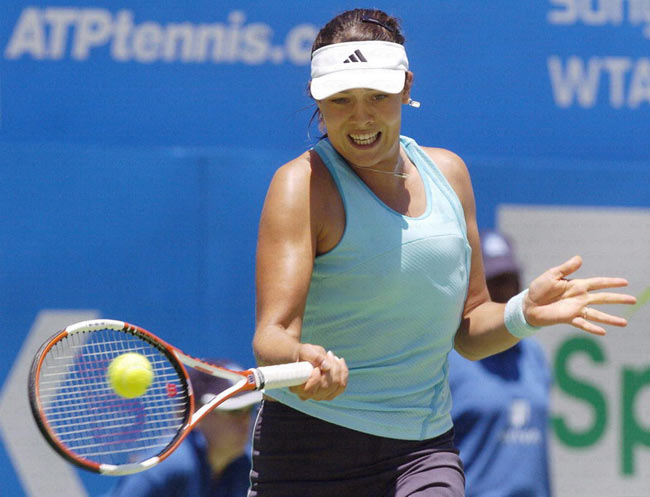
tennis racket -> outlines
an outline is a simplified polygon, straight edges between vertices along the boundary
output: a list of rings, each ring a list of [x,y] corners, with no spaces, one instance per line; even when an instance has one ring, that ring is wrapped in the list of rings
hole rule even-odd
[[[240,392],[298,385],[307,381],[313,368],[308,362],[260,367],[241,371],[234,371],[210,364],[189,356],[144,329],[122,321],[99,319],[73,324],[58,332],[40,348],[33,361],[29,376],[29,396],[31,409],[40,430],[50,445],[68,461],[84,469],[107,475],[123,475],[139,472],[154,466],[169,456],[201,419],[221,403]],[[152,382],[143,395],[135,398],[121,397],[114,392],[107,378],[107,369],[113,359],[129,351],[144,355],[151,363],[154,375]],[[215,392],[215,398],[194,412],[194,397],[186,367],[233,381],[234,385],[221,392]]]

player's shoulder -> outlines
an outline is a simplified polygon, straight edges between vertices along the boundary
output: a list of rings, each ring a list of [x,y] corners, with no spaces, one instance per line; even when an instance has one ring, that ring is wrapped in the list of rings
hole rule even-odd
[[[277,168],[274,174],[274,180],[279,179],[283,180],[287,179],[296,178],[309,174],[309,152],[307,151],[290,160]]]
[[[464,161],[459,155],[448,149],[436,147],[421,147],[448,181],[459,197],[464,204],[471,195],[471,181],[468,169]]]
[[[289,161],[278,168],[274,174],[267,196],[266,205],[273,206],[280,206],[282,210],[295,209],[302,211],[309,207],[325,207],[336,193],[335,183],[329,171],[317,153],[312,149]]]
[[[448,149],[439,147],[421,146],[420,148],[427,153],[430,157],[435,158],[441,161],[450,162],[463,162],[462,158],[454,152]]]
[[[452,151],[444,148],[436,147],[420,147],[431,159],[441,171],[446,175],[450,174],[457,175],[467,175],[467,168],[465,162],[459,155]]]
[[[292,159],[281,166],[277,169],[274,175],[274,181],[289,181],[293,182],[300,181],[310,181],[314,178],[320,177],[327,173],[327,169],[319,155],[312,149],[304,152],[300,155]]]

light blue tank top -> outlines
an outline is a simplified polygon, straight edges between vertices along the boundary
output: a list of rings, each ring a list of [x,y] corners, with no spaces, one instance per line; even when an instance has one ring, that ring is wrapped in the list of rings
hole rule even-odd
[[[426,190],[426,211],[417,218],[402,215],[385,205],[350,168],[327,140],[322,140],[314,147],[334,178],[345,208],[346,224],[342,238],[336,247],[327,253],[316,257],[302,327],[302,342],[320,345],[346,360],[349,370],[349,379],[346,391],[332,401],[302,401],[286,389],[269,391],[268,395],[304,413],[352,429],[385,437],[414,440],[428,439],[448,431],[452,426],[450,413],[451,403],[448,385],[447,356],[452,347],[455,333],[460,323],[468,286],[471,250],[467,240],[463,209],[455,193],[437,167],[413,139],[400,137],[402,146],[420,174]]]

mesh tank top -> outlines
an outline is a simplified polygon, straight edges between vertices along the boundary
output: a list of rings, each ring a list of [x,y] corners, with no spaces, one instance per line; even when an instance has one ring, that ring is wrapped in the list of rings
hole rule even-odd
[[[417,169],[426,189],[426,210],[420,217],[408,217],[393,210],[383,203],[352,170],[325,138],[314,147],[335,180],[345,208],[346,224],[342,238],[333,250],[316,257],[303,321],[302,342],[318,344],[345,359],[349,369],[347,390],[332,401],[302,401],[286,389],[267,392],[269,396],[307,414],[355,430],[386,437],[411,440],[422,440],[440,435],[453,427],[450,415],[451,402],[448,385],[447,355],[453,346],[453,339],[460,322],[468,285],[471,251],[466,236],[466,228],[462,207],[455,193],[435,164],[411,138],[401,136],[401,145]]]

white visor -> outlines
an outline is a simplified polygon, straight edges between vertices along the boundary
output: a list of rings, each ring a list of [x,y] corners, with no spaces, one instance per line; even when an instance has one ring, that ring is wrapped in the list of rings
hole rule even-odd
[[[405,73],[408,69],[408,59],[404,47],[400,44],[383,41],[356,41],[333,44],[325,46],[313,52],[311,63],[311,82],[310,87],[311,95],[317,100],[321,100],[339,92],[355,88],[367,88],[393,94],[400,93],[404,87],[405,81]]]

